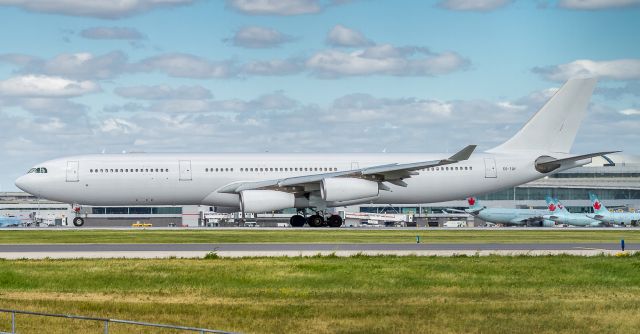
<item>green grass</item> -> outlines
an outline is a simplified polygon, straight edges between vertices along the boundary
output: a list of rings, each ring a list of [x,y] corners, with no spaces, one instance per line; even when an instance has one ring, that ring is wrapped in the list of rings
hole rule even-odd
[[[0,307],[198,326],[251,333],[607,333],[637,333],[640,323],[640,256],[622,257],[583,257],[561,256],[526,257],[375,257],[358,256],[350,258],[322,257],[279,258],[130,260],[120,259],[90,260],[0,260]],[[27,316],[17,316],[20,333],[41,333],[44,327],[48,334],[76,332],[101,332],[97,325],[78,321],[52,320]],[[113,325],[112,333],[136,333],[130,326]],[[9,329],[8,316],[0,316],[0,331]]]
[[[472,230],[430,230],[424,229],[380,230],[336,229],[290,230],[271,230],[267,229],[245,230],[222,229],[218,230],[128,230],[84,230],[80,229],[70,230],[0,230],[0,244],[71,243],[415,243],[416,235],[420,235],[422,243],[518,243],[593,242],[618,242],[623,239],[628,242],[640,242],[640,229],[612,229],[594,230],[574,229],[524,230],[502,229]]]

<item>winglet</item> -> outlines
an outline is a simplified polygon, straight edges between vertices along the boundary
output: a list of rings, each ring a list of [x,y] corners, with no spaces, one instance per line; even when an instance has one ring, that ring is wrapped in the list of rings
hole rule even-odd
[[[455,162],[462,161],[469,159],[469,158],[474,151],[476,149],[477,145],[469,145],[464,148],[447,159],[445,159],[451,161]]]

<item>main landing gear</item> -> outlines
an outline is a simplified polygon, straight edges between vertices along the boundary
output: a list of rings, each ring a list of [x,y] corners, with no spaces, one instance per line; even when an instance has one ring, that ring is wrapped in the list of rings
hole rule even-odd
[[[73,225],[77,227],[80,227],[84,225],[84,220],[81,216],[80,218],[80,212],[81,208],[79,206],[75,206],[74,209],[75,214],[75,218],[73,220]]]
[[[322,227],[327,226],[336,228],[341,226],[343,222],[342,218],[338,215],[330,215],[325,221],[324,215],[319,212],[306,218],[300,214],[295,215],[290,218],[290,225],[293,227],[303,227],[307,223],[311,227]]]

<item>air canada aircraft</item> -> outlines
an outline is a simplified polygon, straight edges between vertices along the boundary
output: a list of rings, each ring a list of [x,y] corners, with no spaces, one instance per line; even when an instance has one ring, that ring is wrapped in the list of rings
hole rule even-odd
[[[565,224],[574,226],[593,227],[599,227],[607,225],[600,221],[590,218],[586,214],[580,213],[572,213],[567,210],[561,202],[556,199],[547,196],[546,201],[549,208],[550,213],[544,216],[545,219],[553,221],[560,224]]]
[[[238,154],[181,154],[168,153],[106,154],[71,156],[39,163],[15,181],[17,187],[36,196],[72,204],[78,212],[79,205],[117,206],[122,205],[205,205],[244,212],[257,213],[292,208],[300,211],[289,219],[292,226],[341,226],[343,220],[337,215],[329,215],[325,223],[325,214],[328,208],[367,203],[392,204],[430,203],[458,199],[515,186],[561,171],[589,163],[593,157],[613,152],[602,152],[574,155],[570,151],[596,83],[595,78],[569,80],[555,94],[513,137],[502,144],[483,153],[472,154],[477,146],[471,144],[454,154],[360,154],[348,153],[274,154],[270,153]],[[85,221],[78,215],[72,222],[80,227]],[[317,212],[306,218],[302,215],[307,209]]]
[[[22,224],[22,220],[19,218],[14,217],[10,217],[0,216],[0,228],[3,227],[10,227],[19,226]]]
[[[447,211],[460,212],[464,212],[480,218],[487,222],[509,226],[530,226],[553,227],[556,222],[543,218],[551,213],[550,211],[539,209],[496,208],[488,208],[480,204],[480,201],[473,197],[467,199],[470,208],[463,210],[450,209]]]
[[[593,214],[588,214],[589,217],[605,224],[624,225],[631,225],[636,226],[640,221],[640,213],[636,212],[610,212],[598,198],[594,193],[590,193],[590,198],[594,212]]]

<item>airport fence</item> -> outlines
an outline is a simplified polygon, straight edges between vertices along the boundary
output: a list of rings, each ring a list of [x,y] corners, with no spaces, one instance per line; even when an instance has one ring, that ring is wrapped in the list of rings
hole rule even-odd
[[[108,334],[109,330],[110,324],[121,324],[135,326],[159,328],[189,332],[193,332],[202,334],[207,333],[227,333],[232,334],[233,332],[192,327],[163,324],[143,322],[127,320],[113,319],[94,317],[60,314],[56,314],[7,309],[0,309],[0,313],[11,314],[11,331],[9,332],[0,331],[0,334],[14,334],[18,332],[16,316],[19,315],[23,315],[49,317],[70,319],[77,320],[93,321],[103,323],[103,333]]]

